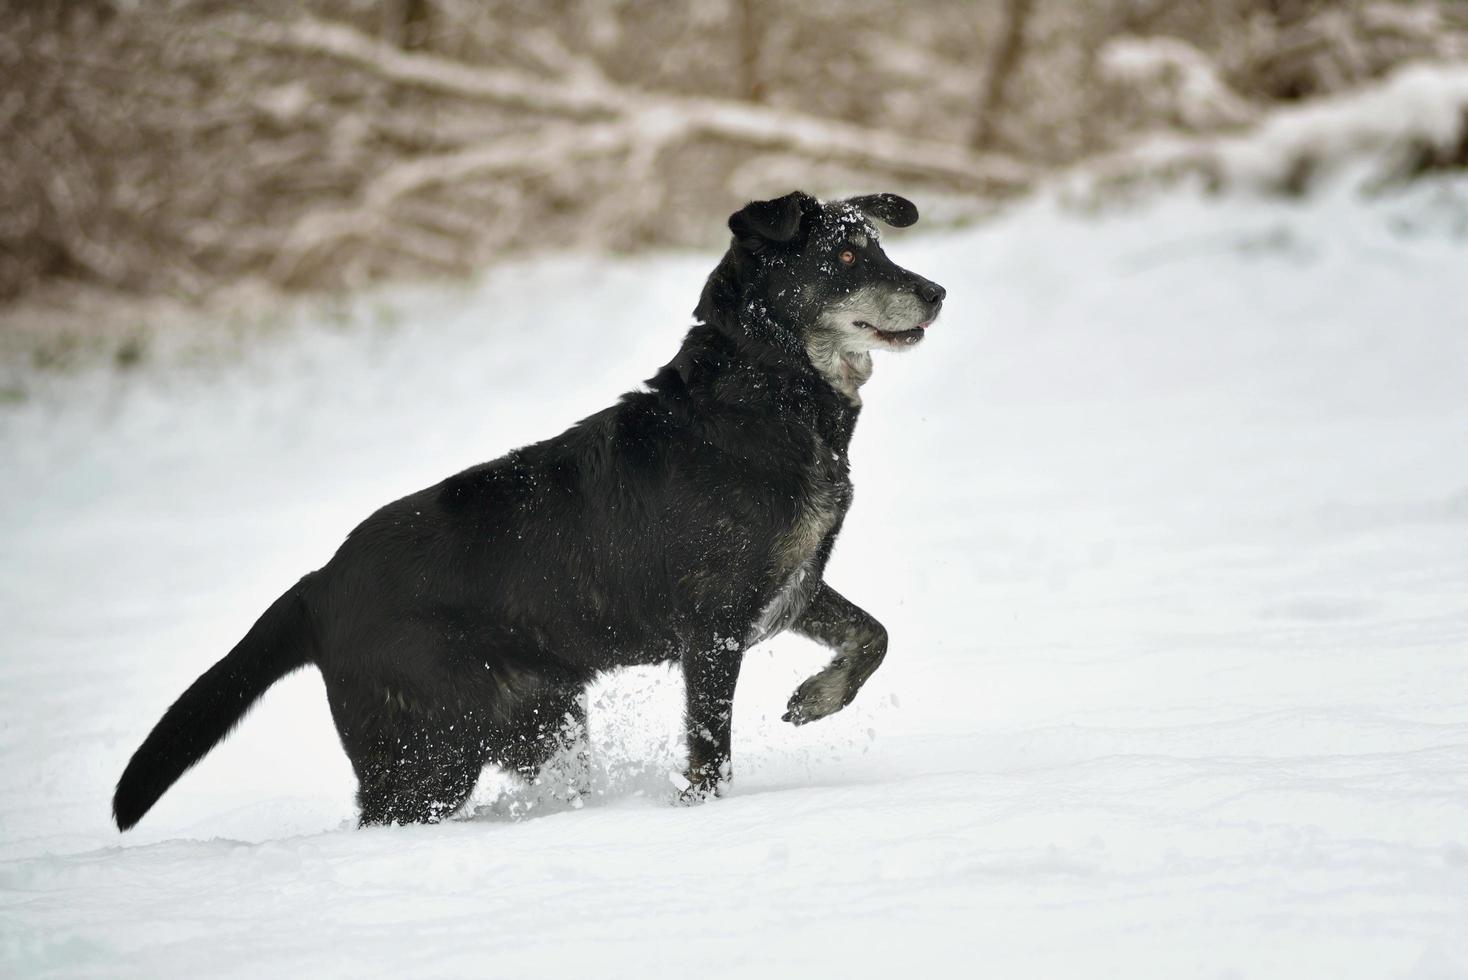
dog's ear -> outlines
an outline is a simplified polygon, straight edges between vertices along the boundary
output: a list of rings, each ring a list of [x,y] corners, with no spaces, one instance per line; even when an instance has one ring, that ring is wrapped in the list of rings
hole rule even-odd
[[[788,242],[797,236],[807,201],[813,200],[803,192],[793,192],[782,197],[769,200],[752,202],[730,216],[728,223],[730,229],[739,241],[746,244],[756,246],[765,241]]]
[[[867,215],[894,227],[903,228],[913,225],[919,217],[917,208],[911,201],[898,195],[889,193],[882,193],[851,198],[844,202],[857,208]]]

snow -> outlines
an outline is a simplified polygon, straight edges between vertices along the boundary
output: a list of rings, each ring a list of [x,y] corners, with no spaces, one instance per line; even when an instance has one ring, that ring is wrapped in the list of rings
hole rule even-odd
[[[1334,184],[1304,202],[1167,197],[1130,212],[1083,218],[1039,201],[977,230],[888,236],[889,254],[949,288],[948,310],[918,350],[879,357],[852,452],[857,497],[827,577],[888,626],[892,653],[853,706],[800,730],[778,721],[790,691],[826,658],[802,639],[780,636],[747,659],[735,717],[735,778],[726,797],[696,808],[673,806],[680,690],[669,670],[633,670],[598,685],[591,717],[598,790],[580,810],[488,773],[466,817],[430,827],[353,830],[352,785],[314,671],[288,678],[128,836],[108,824],[108,794],[126,759],[171,699],[235,641],[288,581],[324,560],[349,528],[379,503],[562,427],[605,404],[672,356],[713,255],[603,261],[573,257],[499,269],[472,289],[372,296],[255,346],[237,362],[26,379],[28,396],[0,412],[0,975],[569,975],[1309,977],[1468,977],[1468,183],[1431,182],[1367,203]]]
[[[1446,155],[1463,140],[1468,121],[1468,65],[1461,61],[1406,63],[1377,81],[1332,95],[1274,109],[1245,132],[1191,136],[1164,130],[1107,158],[1086,160],[1065,178],[1069,196],[1085,205],[1113,197],[1117,183],[1141,184],[1142,189],[1173,184],[1179,176],[1203,176],[1203,183],[1274,194],[1319,171],[1338,179],[1343,169],[1364,185],[1386,184],[1412,177],[1413,162],[1425,148]],[[1177,76],[1180,120],[1206,110],[1205,83],[1191,78],[1182,53],[1165,44],[1118,42],[1102,52],[1118,79],[1140,79],[1146,71],[1170,71]],[[1219,120],[1244,118],[1222,102],[1214,106]],[[1167,98],[1167,92],[1154,84],[1148,97]]]
[[[1138,96],[1170,109],[1172,118],[1190,130],[1241,124],[1252,121],[1256,115],[1254,107],[1230,88],[1211,59],[1195,46],[1178,37],[1120,35],[1101,46],[1098,60],[1102,75],[1111,81],[1132,87]]]
[[[1456,145],[1463,137],[1468,101],[1468,66],[1461,64],[1421,64],[1404,65],[1377,83],[1354,91],[1270,114],[1257,132],[1231,137],[1223,142],[1222,157],[1234,180],[1259,184],[1277,182],[1294,161],[1306,156],[1317,163],[1346,160],[1368,154],[1403,154],[1417,142],[1442,150]]]

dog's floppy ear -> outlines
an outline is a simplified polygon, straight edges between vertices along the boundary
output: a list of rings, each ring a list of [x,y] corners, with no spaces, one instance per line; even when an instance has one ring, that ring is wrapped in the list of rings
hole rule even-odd
[[[881,193],[850,198],[846,202],[871,217],[897,228],[904,228],[913,225],[919,217],[917,208],[911,201],[898,195],[889,193]]]
[[[775,199],[751,202],[739,211],[730,216],[728,223],[730,229],[740,242],[757,245],[761,241],[788,242],[797,235],[809,195],[797,191]]]

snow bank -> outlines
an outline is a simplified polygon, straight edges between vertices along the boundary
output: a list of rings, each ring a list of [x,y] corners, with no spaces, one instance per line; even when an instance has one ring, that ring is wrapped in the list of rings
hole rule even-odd
[[[1367,161],[1374,166],[1372,181],[1379,182],[1400,176],[1424,150],[1447,157],[1468,138],[1468,65],[1457,63],[1408,64],[1377,83],[1273,111],[1246,132],[1200,138],[1162,134],[1118,154],[1084,163],[1060,182],[1064,194],[1074,200],[1090,201],[1120,187],[1148,191],[1183,177],[1202,178],[1207,185],[1269,191],[1302,190],[1314,177]],[[1207,89],[1209,77],[1185,58],[1184,53],[1150,44],[1110,51],[1114,70],[1132,75],[1167,67],[1180,74],[1203,108],[1234,112],[1238,107],[1217,108],[1218,94]]]

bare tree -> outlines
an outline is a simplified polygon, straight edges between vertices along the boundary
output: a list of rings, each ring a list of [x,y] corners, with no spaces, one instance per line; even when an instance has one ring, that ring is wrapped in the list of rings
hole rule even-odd
[[[389,42],[404,50],[427,50],[432,32],[432,8],[429,0],[384,0],[381,8],[384,24],[383,37]]]
[[[1033,0],[1005,0],[1003,23],[984,77],[976,120],[970,141],[971,148],[981,151],[991,149],[996,142],[1001,114],[1005,108],[1010,87],[1022,63],[1025,51],[1026,31],[1034,6]]]
[[[764,28],[762,0],[737,0],[738,31],[740,55],[739,59],[742,97],[751,102],[762,102],[765,96],[765,86],[761,72],[761,53]]]

